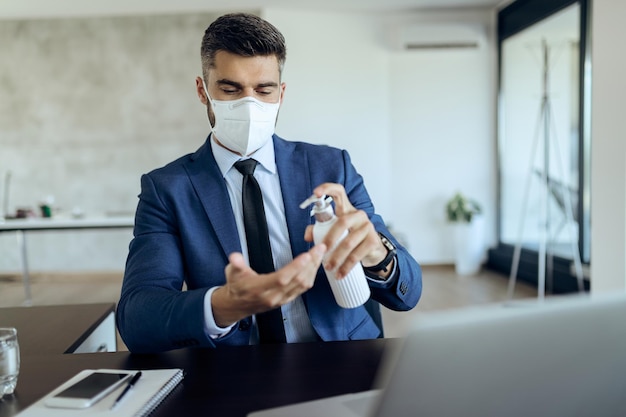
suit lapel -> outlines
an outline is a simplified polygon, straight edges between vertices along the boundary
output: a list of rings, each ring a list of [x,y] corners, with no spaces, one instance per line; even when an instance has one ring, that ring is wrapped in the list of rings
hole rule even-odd
[[[309,162],[305,153],[297,148],[296,144],[284,140],[274,135],[275,158],[280,181],[291,248],[294,257],[309,250],[312,245],[304,240],[304,233],[307,225],[312,224],[310,208],[300,209],[298,205],[312,194],[312,188]],[[212,154],[208,140],[185,165],[190,180],[226,255],[241,250],[236,225],[225,182]],[[321,282],[317,282],[313,289],[303,294],[303,298],[313,325],[317,328],[318,318],[325,308],[312,308],[310,304],[325,305],[330,289],[325,279]],[[318,275],[319,280],[323,275]]]
[[[205,211],[221,245],[226,255],[236,251],[241,253],[241,247],[226,185],[221,173],[212,153],[209,138],[205,143],[191,158],[185,165],[188,174],[193,187]]]
[[[312,189],[309,168],[309,162],[304,152],[297,150],[295,143],[284,140],[275,135],[274,140],[275,156],[285,208],[285,212],[292,252],[294,257],[308,250],[312,246],[304,240],[304,233],[307,225],[311,224],[310,208],[300,209],[299,205],[312,194]]]
[[[222,247],[226,255],[241,250],[237,229],[225,182],[223,178],[212,153],[209,140],[184,164],[189,178]],[[275,158],[280,181],[292,253],[294,257],[309,250],[312,245],[304,240],[304,233],[307,225],[312,224],[310,213],[310,208],[300,209],[298,205],[312,194],[312,188],[308,160],[305,153],[297,149],[295,144],[274,136]]]

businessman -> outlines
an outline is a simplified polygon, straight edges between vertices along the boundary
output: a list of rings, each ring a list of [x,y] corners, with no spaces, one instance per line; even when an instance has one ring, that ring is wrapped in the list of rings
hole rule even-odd
[[[421,267],[387,230],[381,217],[377,215],[362,180],[345,150],[281,139],[274,132],[277,116],[285,96],[285,83],[280,79],[287,55],[284,37],[272,24],[254,15],[238,13],[221,16],[206,29],[201,46],[202,76],[196,78],[196,94],[206,110],[212,133],[198,150],[142,176],[133,237],[130,246],[116,319],[121,336],[132,352],[155,352],[191,346],[210,347],[256,343],[285,343],[378,338],[383,331],[373,318],[372,300],[398,312],[415,307],[421,295]],[[372,299],[364,306],[348,309],[339,306],[333,296],[323,268],[334,271],[341,280],[358,262],[364,267]],[[313,245],[310,211],[298,208],[311,194],[332,196],[338,220],[321,244]],[[337,245],[339,238],[347,229],[350,234]]]

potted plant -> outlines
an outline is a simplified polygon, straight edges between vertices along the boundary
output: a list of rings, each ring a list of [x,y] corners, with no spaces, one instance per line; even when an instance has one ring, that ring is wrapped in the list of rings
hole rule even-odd
[[[483,259],[484,249],[484,222],[481,207],[475,200],[471,199],[459,192],[457,192],[446,204],[447,220],[454,225],[455,233],[455,270],[458,275],[470,275],[476,273],[480,268]]]

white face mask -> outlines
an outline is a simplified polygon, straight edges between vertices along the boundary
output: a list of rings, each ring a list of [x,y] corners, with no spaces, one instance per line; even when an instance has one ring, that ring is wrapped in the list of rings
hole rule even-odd
[[[237,100],[227,101],[213,100],[209,95],[205,85],[204,87],[207,97],[210,101],[215,118],[215,126],[212,126],[213,133],[220,143],[227,148],[244,156],[251,154],[267,143],[273,135],[280,102],[274,103],[266,103],[251,97],[245,97]]]

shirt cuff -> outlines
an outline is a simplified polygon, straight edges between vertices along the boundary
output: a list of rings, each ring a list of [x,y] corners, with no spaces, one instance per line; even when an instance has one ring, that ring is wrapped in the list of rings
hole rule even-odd
[[[215,322],[212,309],[211,298],[213,293],[218,287],[212,287],[205,293],[204,302],[204,331],[209,337],[213,339],[217,339],[229,333],[235,325],[235,323],[225,328],[219,327]]]

